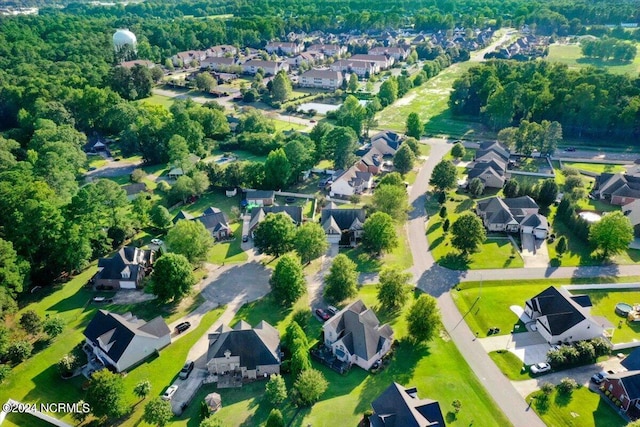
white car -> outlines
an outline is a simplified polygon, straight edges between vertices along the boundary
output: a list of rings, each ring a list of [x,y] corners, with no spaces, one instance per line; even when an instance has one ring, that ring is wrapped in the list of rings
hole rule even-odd
[[[173,385],[167,388],[167,389],[162,396],[162,399],[165,400],[170,401],[175,393],[177,392],[178,388],[178,386],[177,385]]]
[[[551,366],[547,363],[543,362],[542,363],[538,363],[531,366],[530,370],[532,374],[540,374],[548,372],[551,370]]]
[[[163,241],[159,239],[155,238],[151,240],[151,243],[159,246],[163,245]]]

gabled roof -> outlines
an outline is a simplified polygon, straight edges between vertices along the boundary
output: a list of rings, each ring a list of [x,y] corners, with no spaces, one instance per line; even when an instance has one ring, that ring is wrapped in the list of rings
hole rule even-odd
[[[499,173],[492,167],[488,164],[476,164],[473,169],[469,170],[468,175],[469,182],[471,179],[478,178],[484,183],[486,184],[487,178],[492,177],[501,182],[501,187],[504,183],[505,179],[503,174]]]
[[[251,190],[253,191],[247,191],[246,194],[246,200],[263,199],[273,199],[275,196],[275,192],[273,191],[255,190]]]
[[[196,220],[201,222],[205,227],[208,230],[215,232],[225,229],[229,229],[228,220],[225,214],[218,209],[213,207],[209,207],[200,217],[196,218]]]
[[[262,321],[253,328],[245,321],[239,321],[232,330],[222,325],[214,334],[209,335],[210,342],[207,359],[220,358],[225,357],[225,354],[228,350],[232,356],[239,356],[240,360],[240,365],[250,370],[254,370],[258,365],[271,365],[280,364],[280,337],[278,331],[267,322]]]
[[[327,227],[328,225],[333,228],[337,227],[339,231],[361,229],[366,219],[366,214],[364,209],[350,209],[326,208],[322,210],[320,222],[327,233]]]
[[[181,210],[180,210],[172,220],[174,224],[183,219],[186,220],[190,220],[194,219],[194,216],[185,211]]]
[[[393,340],[393,332],[390,326],[387,324],[381,326],[374,312],[366,307],[362,301],[359,300],[352,303],[339,312],[332,318],[324,324],[323,328],[330,326],[335,328],[340,338],[350,354],[355,355],[365,360],[370,360],[375,354],[381,350],[386,340]]]
[[[282,213],[288,216],[295,224],[300,225],[303,219],[302,206],[269,206],[267,207],[262,207],[254,208],[251,213],[251,217],[249,225],[249,230],[251,230],[257,226],[269,214],[273,214]]]
[[[636,197],[640,197],[640,177],[634,175],[630,175],[622,173],[611,174],[609,173],[602,173],[596,180],[597,191],[602,194],[613,194],[620,191],[619,196]]]
[[[505,204],[511,209],[538,209],[539,207],[535,201],[529,196],[522,196],[515,198],[507,198],[503,199]]]
[[[404,138],[399,134],[393,131],[385,130],[387,131],[382,131],[372,136],[371,137],[371,145],[380,151],[384,156],[393,155],[399,148]]]
[[[329,79],[340,80],[342,74],[338,71],[314,69],[305,72],[301,74],[300,78],[314,78]]]
[[[506,162],[510,158],[510,153],[507,147],[502,144],[498,142],[487,141],[481,144],[479,148],[476,152],[476,158],[482,157],[487,154],[491,154],[492,152],[502,158]]]
[[[549,325],[551,335],[559,335],[586,319],[588,315],[583,306],[574,301],[571,294],[563,288],[559,289],[551,286],[526,302],[526,305],[530,307],[535,311],[546,317]],[[586,304],[584,297],[580,299],[583,304]]]
[[[129,313],[122,315],[111,313],[105,310],[98,310],[85,329],[84,334],[91,341],[98,344],[101,349],[116,363],[124,353],[136,335],[151,338],[160,338],[171,333],[166,323],[160,316],[147,323],[134,317]]]
[[[136,279],[138,275],[138,269],[144,269],[145,265],[151,260],[151,251],[140,249],[132,246],[128,246],[120,249],[112,258],[101,258],[98,262],[98,267],[101,268],[96,277],[100,279],[111,279],[118,280],[122,279],[122,271],[128,268],[130,278]]]
[[[621,365],[625,367],[627,370],[631,371],[640,370],[640,348],[637,348],[631,352],[626,358],[621,361]]]
[[[628,398],[631,400],[635,400],[640,398],[640,371],[636,370],[631,371],[627,371],[613,374],[610,374],[606,377],[610,380],[620,380],[622,383],[627,393]]]
[[[369,419],[372,427],[443,427],[446,425],[438,402],[430,399],[418,399],[416,388],[405,388],[394,381],[371,405],[374,413]]]
[[[526,226],[530,226],[534,228],[548,230],[548,223],[546,217],[539,214],[528,214],[520,223],[521,225]]]

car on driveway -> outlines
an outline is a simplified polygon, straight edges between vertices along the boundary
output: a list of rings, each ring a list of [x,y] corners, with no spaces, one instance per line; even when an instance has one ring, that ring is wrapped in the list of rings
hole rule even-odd
[[[173,385],[167,388],[167,389],[162,396],[162,399],[168,401],[170,401],[174,395],[177,391],[178,390],[178,386],[177,385]]]
[[[156,245],[161,246],[163,243],[163,241],[159,239],[155,238],[151,240],[151,243]]]
[[[333,316],[339,311],[336,307],[332,306],[328,306],[327,309],[328,312]]]
[[[194,362],[192,361],[187,361],[183,367],[179,374],[179,378],[184,380],[188,378],[191,372],[194,368]]]
[[[548,363],[544,362],[543,362],[532,365],[530,368],[531,373],[534,374],[542,374],[551,371],[551,367]]]
[[[600,372],[595,374],[591,377],[591,381],[596,384],[601,384],[606,378],[607,372],[603,371]]]
[[[331,315],[327,312],[320,308],[317,308],[315,311],[316,315],[325,322],[331,318]]]
[[[175,327],[175,329],[176,333],[180,334],[190,328],[191,325],[190,322],[183,322],[179,324]]]
[[[248,242],[248,235],[243,235],[242,238],[242,242],[244,243]]]

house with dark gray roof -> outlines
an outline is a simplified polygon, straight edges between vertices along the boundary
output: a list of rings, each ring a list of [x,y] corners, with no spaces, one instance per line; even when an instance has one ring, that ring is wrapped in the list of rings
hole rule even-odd
[[[103,365],[112,367],[116,372],[123,372],[143,361],[171,343],[171,332],[163,318],[159,316],[148,322],[137,318],[130,313],[121,315],[103,310],[98,310],[85,329],[84,334],[86,341],[85,348],[90,351]]]
[[[386,158],[392,158],[395,154],[404,140],[404,138],[401,134],[388,130],[384,130],[386,131],[381,131],[374,135],[370,137],[370,141],[371,146],[375,148]]]
[[[173,219],[172,221],[175,225],[179,220],[191,220],[195,219],[195,217],[187,212],[183,210],[180,210]]]
[[[213,333],[209,335],[209,346],[206,366],[210,374],[219,376],[229,374],[239,375],[243,378],[254,379],[280,373],[281,356],[280,349],[280,338],[279,333],[275,328],[265,321],[261,321],[254,328],[242,319],[232,328],[222,325]]]
[[[259,190],[247,190],[245,197],[245,205],[253,204],[259,206],[270,206],[274,204],[275,196],[275,191]]]
[[[620,403],[620,408],[629,418],[634,419],[640,418],[640,370],[634,370],[611,374],[607,374],[601,386],[605,392],[609,392],[609,398],[618,400]]]
[[[331,349],[336,358],[342,361],[357,365],[368,371],[374,363],[385,355],[391,348],[394,337],[393,329],[387,324],[381,325],[375,313],[366,307],[362,301],[358,300],[348,305],[329,320],[323,324],[324,345]]]
[[[262,221],[270,214],[276,214],[281,213],[289,217],[296,226],[300,226],[303,221],[302,206],[271,206],[269,207],[257,207],[252,209],[250,222],[249,223],[249,233],[252,237],[255,230]]]
[[[640,348],[637,348],[630,353],[620,362],[623,367],[630,371],[639,370],[640,372]]]
[[[573,295],[565,289],[551,286],[532,298],[526,301],[524,313],[535,323],[537,330],[549,344],[564,343],[570,343],[582,340],[586,340],[610,335],[608,330],[614,326],[604,317],[591,316],[590,311],[592,304],[590,298],[586,295]]]
[[[549,229],[548,223],[545,217],[539,214],[539,208],[536,202],[530,196],[524,196],[515,198],[509,198],[491,197],[477,202],[476,209],[476,213],[482,220],[485,227],[488,231],[530,234],[536,238],[541,240],[546,239]]]
[[[127,246],[119,250],[115,255],[110,258],[101,258],[98,262],[98,271],[93,278],[94,285],[99,289],[135,289],[142,286],[142,281],[149,272],[154,261],[154,252],[150,250],[145,250],[131,246]]]
[[[373,173],[362,171],[355,165],[345,171],[335,173],[333,181],[330,185],[330,196],[347,198],[355,194],[360,194],[372,188],[373,180]]]
[[[611,204],[621,206],[626,205],[640,199],[640,176],[620,173],[615,174],[605,173],[596,178],[595,187],[593,194],[601,200],[609,201]]]
[[[133,183],[131,184],[125,185],[121,188],[126,191],[126,195],[128,200],[131,201],[138,197],[140,193],[145,192],[147,191],[147,187],[145,183]]]
[[[340,209],[332,202],[330,205],[322,210],[321,215],[320,223],[330,244],[339,244],[342,246],[356,246],[358,241],[361,239],[363,232],[363,226],[366,219],[366,214],[364,209]]]
[[[195,220],[201,222],[210,233],[215,240],[224,240],[230,238],[231,232],[226,214],[219,209],[214,207],[209,207],[204,211],[202,215],[194,219]]]
[[[468,165],[467,181],[477,178],[481,180],[486,188],[503,188],[507,176],[507,172],[510,154],[508,148],[497,142],[487,142],[482,144],[476,152],[475,160]]]
[[[435,400],[418,398],[417,392],[417,388],[413,387],[406,388],[394,382],[371,404],[373,413],[369,418],[371,427],[444,427],[446,426],[439,403]]]

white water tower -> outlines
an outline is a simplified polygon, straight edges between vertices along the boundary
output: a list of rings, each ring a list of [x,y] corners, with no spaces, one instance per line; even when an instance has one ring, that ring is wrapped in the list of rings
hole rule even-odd
[[[114,47],[116,54],[117,54],[123,51],[128,51],[135,54],[137,50],[137,39],[134,33],[133,33],[127,29],[118,29],[113,36],[113,41]]]

